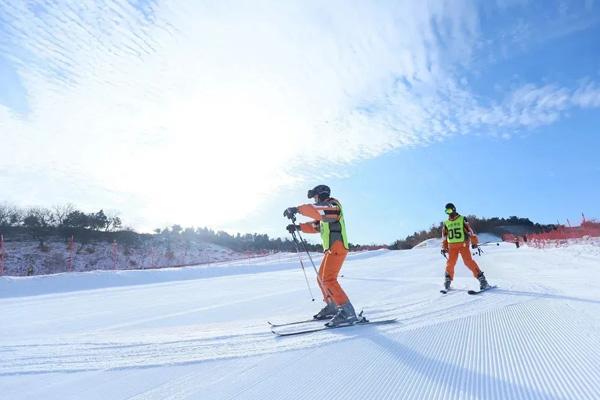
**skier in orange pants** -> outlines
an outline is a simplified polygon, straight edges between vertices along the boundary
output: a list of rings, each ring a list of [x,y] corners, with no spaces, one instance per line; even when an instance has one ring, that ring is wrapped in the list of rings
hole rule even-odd
[[[348,250],[344,248],[343,243],[339,241],[335,241],[325,253],[319,270],[319,278],[324,294],[324,301],[333,303],[336,305],[341,305],[346,304],[349,300],[346,294],[341,287],[337,279],[340,270],[346,257]],[[308,229],[304,228],[303,232],[308,232],[310,228]]]
[[[464,263],[472,272],[474,277],[479,280],[481,290],[487,289],[489,285],[483,273],[472,257],[470,247],[474,249],[478,247],[478,239],[475,233],[465,218],[457,213],[454,204],[448,203],[445,211],[448,216],[448,220],[444,221],[442,236],[443,242],[441,251],[444,256],[448,255],[446,266],[444,286],[445,290],[449,290],[451,283],[454,278],[454,270],[459,254],[462,258]]]
[[[286,227],[289,232],[300,230],[305,233],[320,233],[323,244],[324,255],[318,273],[317,281],[323,294],[323,300],[327,305],[313,317],[318,320],[329,319],[328,326],[335,326],[354,323],[359,320],[349,299],[337,280],[338,275],[348,252],[349,246],[346,233],[344,216],[340,201],[330,196],[330,188],[325,185],[319,185],[308,191],[308,197],[314,200],[315,204],[308,204],[287,208],[284,212],[284,217],[293,218],[297,212],[314,220],[299,225],[291,224]]]

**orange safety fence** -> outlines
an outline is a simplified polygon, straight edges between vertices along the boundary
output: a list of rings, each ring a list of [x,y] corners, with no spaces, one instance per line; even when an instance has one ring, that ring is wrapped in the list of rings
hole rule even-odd
[[[562,226],[550,231],[538,233],[531,233],[521,236],[517,236],[509,234],[503,236],[503,240],[514,243],[518,240],[522,243],[530,246],[539,248],[550,247],[557,247],[567,245],[571,242],[581,239],[595,238],[600,237],[600,223],[595,221],[587,221],[584,219],[579,226],[572,227],[570,226]]]

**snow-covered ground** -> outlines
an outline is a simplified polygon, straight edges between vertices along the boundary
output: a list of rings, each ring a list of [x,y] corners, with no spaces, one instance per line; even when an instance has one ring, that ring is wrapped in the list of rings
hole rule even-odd
[[[69,270],[78,271],[149,269],[195,264],[203,264],[245,258],[249,256],[215,244],[200,241],[170,240],[156,236],[152,239],[147,239],[135,245],[114,244],[106,241],[95,241],[85,244],[74,242],[73,251],[68,250],[66,241],[56,237],[46,240],[42,249],[38,241],[33,240],[17,240],[5,241],[3,245],[4,257],[4,274],[14,276],[24,276],[59,273]]]
[[[543,250],[509,245],[487,247],[484,256],[476,258],[490,281],[500,288],[477,296],[467,296],[466,289],[477,285],[459,261],[455,283],[457,290],[445,296],[439,293],[445,263],[437,248],[397,251],[380,251],[352,254],[345,265],[341,281],[356,306],[373,319],[395,317],[402,322],[384,326],[362,326],[282,338],[274,337],[265,321],[284,321],[307,318],[322,305],[311,301],[295,254],[254,264],[166,270],[64,274],[26,278],[0,278],[0,398],[9,399],[344,399],[600,399],[600,248],[588,244]]]

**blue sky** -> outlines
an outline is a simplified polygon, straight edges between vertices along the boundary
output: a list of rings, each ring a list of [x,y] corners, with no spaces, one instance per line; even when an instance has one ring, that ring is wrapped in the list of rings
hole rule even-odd
[[[126,224],[143,231],[170,224],[283,235],[282,208],[304,201],[307,188],[326,182],[345,205],[351,242],[370,243],[389,242],[442,221],[444,203],[454,201],[462,213],[486,216],[524,216],[540,222],[578,221],[581,213],[600,219],[600,131],[600,1],[500,1],[288,2],[104,1],[90,2],[0,2],[0,184],[4,190],[0,201],[25,207],[72,203],[85,210],[119,210]]]

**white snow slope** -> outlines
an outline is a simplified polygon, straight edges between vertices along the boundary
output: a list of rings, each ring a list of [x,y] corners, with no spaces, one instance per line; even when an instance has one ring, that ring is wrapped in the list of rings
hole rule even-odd
[[[332,400],[395,399],[600,399],[600,248],[588,245],[542,250],[503,245],[486,248],[486,253],[477,259],[489,280],[500,288],[471,297],[465,291],[478,285],[460,261],[457,267],[456,290],[445,296],[439,293],[445,263],[438,249],[370,252],[350,255],[340,280],[355,305],[373,319],[396,317],[402,322],[383,326],[360,326],[282,338],[273,336],[265,322],[304,319],[322,306],[319,300],[311,303],[302,272],[293,257],[281,260],[269,259],[250,267],[230,266],[204,274],[201,269],[127,272],[128,286],[124,286],[121,273],[103,272],[102,285],[84,283],[98,276],[93,273],[73,280],[73,274],[28,278],[0,278],[0,399],[204,399],[327,399]]]

